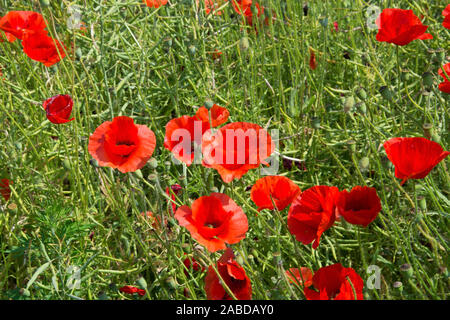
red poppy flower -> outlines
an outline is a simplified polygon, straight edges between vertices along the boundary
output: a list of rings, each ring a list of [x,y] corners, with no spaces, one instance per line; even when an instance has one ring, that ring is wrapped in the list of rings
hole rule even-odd
[[[224,182],[228,183],[235,179],[239,179],[251,169],[257,168],[261,163],[266,164],[265,160],[271,155],[275,148],[275,145],[267,132],[257,124],[242,122],[234,122],[224,126],[214,133],[210,130],[204,134],[202,143],[203,165],[217,170]]]
[[[316,57],[315,54],[314,50],[310,48],[309,50],[310,52],[310,59],[309,64],[311,69],[314,70],[316,69],[317,65]]]
[[[131,294],[138,293],[140,296],[144,296],[146,292],[144,289],[140,289],[136,287],[132,286],[124,286],[125,287],[121,287],[119,290],[124,293]]]
[[[312,248],[316,249],[319,244],[321,235],[332,226],[336,218],[335,214],[336,204],[336,200],[339,194],[338,187],[322,186],[315,186],[304,191],[295,199],[290,208],[288,215],[288,227],[291,234],[295,235],[296,239],[306,245],[314,241]]]
[[[0,193],[7,202],[10,198],[11,194],[11,190],[9,186],[11,183],[12,185],[12,181],[7,179],[1,179],[0,182]]]
[[[333,24],[335,32],[339,32],[339,26],[337,21],[336,21],[334,22],[333,23]]]
[[[159,7],[167,4],[168,0],[144,0],[144,3],[149,7],[159,8]]]
[[[384,145],[385,150],[389,159],[395,166],[395,176],[400,179],[402,179],[402,185],[409,179],[421,179],[427,176],[430,171],[441,161],[448,156],[450,152],[446,151],[437,143],[422,137],[409,137],[407,138],[393,138],[385,142]]]
[[[201,146],[203,134],[209,129],[209,122],[197,119],[195,116],[191,117],[185,115],[181,117],[170,120],[166,125],[165,137],[164,142],[164,147],[170,151],[171,151],[175,158],[185,163],[188,167],[194,162],[195,154],[195,143],[199,146]]]
[[[179,184],[173,184],[175,185],[171,185],[170,190],[168,186],[165,191],[167,195],[171,197],[171,199],[175,201],[175,195],[177,195],[181,192],[182,188]],[[175,203],[169,201],[169,205],[170,203],[172,207],[172,213],[174,214],[176,211],[177,207]]]
[[[300,189],[293,181],[286,177],[280,176],[266,176],[256,181],[251,190],[251,199],[258,207],[258,211],[265,209],[274,210],[273,202],[278,210],[281,211],[291,204],[294,199],[301,193]]]
[[[219,260],[216,266],[221,278],[222,278],[226,285],[232,292],[236,299],[241,300],[251,300],[252,290],[250,280],[246,274],[244,269],[234,260],[235,256],[231,248],[227,248],[227,249]],[[232,300],[232,297],[227,292],[222,285],[220,279],[217,275],[212,266],[211,265],[205,278],[205,289],[208,300]]]
[[[217,127],[221,125],[227,121],[229,116],[229,111],[225,108],[218,105],[214,104],[212,108],[208,111],[208,109],[207,108],[203,106],[198,109],[196,113],[196,118],[204,122],[210,123],[211,120],[211,124],[213,128]]]
[[[32,35],[26,35],[22,42],[23,48],[24,53],[31,59],[42,63],[46,66],[49,67],[57,63],[66,56],[65,51],[61,42],[48,36],[46,33],[40,32],[42,33],[36,33]]]
[[[73,106],[73,101],[70,95],[57,95],[44,101],[43,107],[46,112],[48,120],[55,124],[60,124],[69,122],[74,120],[75,118],[69,119]]]
[[[97,160],[100,166],[107,166],[112,168],[116,168],[123,173],[135,171],[143,167],[152,155],[156,145],[156,141],[155,134],[146,125],[135,125],[133,119],[125,116],[114,117],[112,122],[107,121],[100,125],[90,137],[88,149],[91,156]]]
[[[221,15],[222,13],[222,11],[217,11],[217,9],[221,7],[224,3],[228,1],[229,0],[203,0],[205,8],[206,14],[210,14],[212,11],[214,15]],[[197,6],[199,5],[200,0],[196,0]]]
[[[252,0],[232,0],[232,4],[234,9],[238,14],[246,16],[245,17],[248,25],[252,25],[253,23],[253,14],[251,6],[252,6]],[[254,5],[256,7],[257,13],[257,17],[260,17],[264,12],[264,7],[259,5],[259,3],[255,2]]]
[[[345,268],[339,263],[320,268],[314,275],[312,280],[314,286],[318,291],[308,288],[304,288],[304,294],[308,300],[363,300],[363,292],[364,283],[362,278],[351,268]]]
[[[442,24],[445,28],[450,29],[450,4],[448,4],[446,8],[443,10],[442,15],[444,16],[444,20]]]
[[[28,11],[9,11],[5,16],[0,19],[0,30],[4,31],[8,41],[13,42],[17,39],[23,40],[25,37],[25,35],[31,35],[35,33],[47,33],[43,30],[46,28],[46,23],[42,15],[36,12]]]
[[[226,248],[225,243],[232,244],[236,243],[245,238],[245,235],[248,229],[248,222],[247,217],[241,208],[230,198],[227,195],[219,193],[212,193],[211,195],[201,197],[193,202],[191,208],[185,205],[177,209],[175,216],[181,226],[185,227],[190,232],[192,237],[212,252]]]
[[[419,18],[415,16],[412,10],[394,9],[389,8],[382,11],[376,22],[379,28],[376,38],[377,41],[384,42],[393,43],[401,46],[409,44],[412,40],[418,40],[433,39],[433,35],[425,33],[428,27],[428,26],[423,25]]]
[[[189,274],[190,273],[186,270],[194,271],[192,272],[204,271],[205,269],[204,267],[199,264],[195,258],[191,257],[188,257],[184,259],[183,263],[186,268],[184,271],[185,275],[188,276]],[[187,255],[185,252],[184,255]]]
[[[337,203],[337,212],[344,217],[347,222],[354,224],[361,225],[365,227],[376,218],[381,210],[381,203],[375,188],[368,187],[356,186],[349,193],[346,189],[339,193]]]
[[[444,78],[444,82],[441,82],[439,85],[439,90],[445,93],[449,93],[450,95],[450,63],[448,63],[444,65],[443,68],[445,70],[445,74],[441,68],[438,70],[438,74],[442,77]]]
[[[302,266],[300,272],[298,268],[291,268],[287,270],[285,272],[291,283],[295,283],[299,286],[303,288],[304,287],[309,287],[313,284],[312,281],[313,275],[312,271],[308,268]]]

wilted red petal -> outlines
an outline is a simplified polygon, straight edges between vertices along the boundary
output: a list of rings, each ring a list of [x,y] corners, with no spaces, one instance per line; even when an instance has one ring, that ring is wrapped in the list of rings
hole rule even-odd
[[[11,190],[9,186],[11,183],[12,185],[12,181],[8,179],[1,179],[0,182],[0,193],[7,202],[10,198],[11,194]]]
[[[298,268],[291,268],[287,270],[285,272],[291,283],[296,283],[298,286],[303,287],[310,287],[313,283],[312,281],[313,275],[312,271],[308,268],[304,267],[301,267],[301,273]]]
[[[130,286],[124,286],[125,287],[121,287],[119,290],[124,293],[131,294],[137,293],[141,296],[144,296],[146,292],[144,289],[140,289],[136,287]]]
[[[317,65],[316,57],[315,54],[314,50],[310,48],[309,50],[310,52],[310,57],[309,64],[311,69],[314,70],[316,69]]]

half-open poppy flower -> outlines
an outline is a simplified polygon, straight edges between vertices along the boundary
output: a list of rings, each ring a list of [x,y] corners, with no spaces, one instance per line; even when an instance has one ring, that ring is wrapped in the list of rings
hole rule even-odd
[[[149,7],[159,8],[159,7],[167,4],[168,0],[144,0],[144,3]]]
[[[221,125],[227,121],[230,113],[227,109],[218,105],[214,104],[212,108],[209,111],[207,108],[203,106],[198,109],[196,113],[196,118],[200,120],[209,123],[207,124],[211,123],[212,127],[217,127]]]
[[[440,91],[450,94],[450,63],[448,63],[444,65],[443,68],[445,70],[445,74],[444,72],[441,68],[438,70],[438,74],[442,77],[444,78],[444,82],[441,82],[438,87]]]
[[[251,300],[252,292],[251,282],[246,274],[244,269],[234,260],[235,256],[231,248],[227,248],[227,249],[219,260],[216,267],[220,276],[231,291],[237,300]],[[208,300],[232,300],[232,297],[230,296],[222,285],[220,279],[211,265],[205,278],[205,289]]]
[[[415,16],[412,10],[408,10],[388,8],[382,11],[376,22],[379,28],[376,38],[377,41],[384,42],[393,43],[401,46],[409,44],[412,40],[420,40],[431,39],[434,37],[430,34],[426,33],[428,26],[423,25],[419,18]]]
[[[309,287],[313,284],[312,281],[313,275],[312,271],[308,268],[302,266],[300,271],[298,268],[291,268],[285,271],[285,272],[291,283],[295,283],[296,284],[302,288],[305,287]]]
[[[375,188],[360,186],[356,186],[349,192],[346,190],[341,191],[338,197],[337,204],[337,211],[348,223],[359,225],[366,227],[370,223],[376,218],[381,210],[381,203]]]
[[[291,204],[294,199],[301,193],[300,189],[293,181],[286,177],[280,176],[266,176],[256,181],[251,190],[251,198],[258,207],[258,211],[265,209],[273,210],[275,205],[277,210],[281,211]]]
[[[400,179],[402,179],[402,185],[409,179],[421,179],[427,176],[430,171],[441,161],[448,156],[450,152],[446,151],[437,143],[422,137],[400,137],[398,138],[392,138],[384,143],[384,148],[390,161],[392,162],[395,167],[395,176]]]
[[[363,300],[363,291],[364,283],[362,278],[351,268],[345,268],[339,263],[320,268],[319,270],[315,272],[312,280],[313,284],[317,291],[310,288],[304,288],[304,294],[308,300]]]
[[[43,106],[44,110],[46,111],[47,119],[51,122],[55,124],[60,124],[69,122],[74,120],[75,118],[69,119],[73,106],[73,101],[70,95],[57,95],[44,101]]]
[[[295,199],[290,208],[288,215],[288,227],[291,234],[295,235],[296,239],[306,245],[314,241],[312,246],[315,250],[319,244],[322,233],[329,229],[334,223],[336,218],[335,214],[336,202],[339,192],[338,187],[322,186],[315,186],[304,191]]]
[[[119,290],[124,293],[131,294],[137,293],[140,296],[144,296],[146,292],[144,289],[140,289],[136,287],[132,286],[123,286],[125,287],[121,287]]]
[[[11,194],[10,184],[13,182],[7,179],[1,179],[0,182],[0,193],[7,202],[10,198]]]
[[[22,41],[23,49],[24,53],[31,59],[42,63],[46,66],[49,67],[57,63],[65,57],[66,53],[61,42],[48,36],[46,33],[42,32],[40,33],[35,33],[32,35],[26,35]]]
[[[185,227],[190,232],[192,237],[205,247],[211,252],[227,248],[225,243],[232,244],[236,243],[245,238],[248,227],[248,222],[247,217],[241,208],[230,198],[226,195],[221,193],[213,193],[208,196],[202,196],[193,202],[191,208],[185,205],[177,209],[175,216],[181,226]]]
[[[210,130],[203,135],[202,149],[203,157],[203,165],[217,170],[224,182],[228,183],[235,179],[240,179],[248,170],[257,168],[261,163],[266,164],[265,160],[272,154],[275,149],[275,145],[267,132],[257,124],[242,122],[234,122],[224,126],[214,133]]]
[[[310,56],[309,65],[312,70],[315,70],[317,67],[317,63],[315,53],[313,49],[311,48],[309,48]]]
[[[146,125],[135,125],[133,119],[125,116],[114,117],[112,122],[107,121],[98,127],[90,137],[88,149],[91,156],[97,160],[100,166],[107,166],[112,168],[116,168],[123,173],[135,171],[143,167],[152,155],[156,145],[156,141],[155,134]]]
[[[175,158],[185,163],[188,167],[194,162],[195,156],[195,143],[200,147],[202,143],[202,136],[210,127],[208,122],[201,120],[194,116],[191,117],[186,115],[181,117],[170,120],[166,125],[165,132],[164,147],[170,151],[171,151]]]
[[[196,259],[192,257],[186,257],[183,261],[183,263],[186,268],[184,271],[185,275],[188,276],[189,274],[188,270],[191,272],[195,272],[204,271],[205,269],[204,267],[200,265]],[[184,255],[187,255],[185,252]]]
[[[35,33],[47,33],[43,30],[46,28],[46,23],[42,15],[36,12],[30,11],[10,11],[4,16],[0,19],[0,30],[4,31],[8,41],[13,42],[17,39],[23,40],[25,37],[25,35],[31,35]]]
[[[444,16],[444,20],[442,24],[445,28],[450,29],[450,5],[449,3],[443,11],[442,14]]]

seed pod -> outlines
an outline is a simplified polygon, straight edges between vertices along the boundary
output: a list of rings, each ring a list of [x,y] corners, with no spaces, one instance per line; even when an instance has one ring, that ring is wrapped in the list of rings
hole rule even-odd
[[[367,94],[365,90],[363,89],[365,88],[359,88],[356,90],[356,94],[358,98],[362,100],[366,100],[367,98]]]
[[[348,113],[350,111],[353,109],[355,102],[355,100],[353,96],[350,96],[346,98],[344,104],[344,112]]]
[[[157,159],[152,157],[149,161],[149,164],[151,168],[156,169],[158,167],[158,163]]]
[[[157,174],[152,173],[152,175],[151,173],[148,177],[148,180],[152,182],[156,182],[158,178]]]
[[[393,287],[396,289],[398,289],[401,293],[403,289],[403,285],[402,282],[398,281],[397,281],[393,283]]]
[[[431,139],[433,124],[429,123],[424,123],[423,126],[424,135],[427,139]]]
[[[365,102],[361,102],[357,104],[357,108],[360,113],[362,114],[366,114],[367,110],[367,106]]]
[[[212,100],[210,99],[206,99],[204,105],[207,109],[211,109],[212,108],[214,104]]]
[[[244,37],[240,39],[239,46],[241,51],[245,51],[249,49],[249,41],[247,37]]]
[[[410,279],[411,278],[413,274],[413,270],[410,264],[404,264],[400,266],[400,270],[403,275],[406,279]]]
[[[361,171],[365,171],[368,170],[370,163],[370,159],[368,157],[364,157],[360,159],[359,163],[359,167]]]
[[[419,201],[419,207],[420,207],[422,211],[427,211],[427,206],[425,197],[422,197]]]
[[[141,277],[136,281],[138,282],[136,282],[138,286],[142,289],[146,290],[147,288],[147,284],[146,280],[142,277]]]

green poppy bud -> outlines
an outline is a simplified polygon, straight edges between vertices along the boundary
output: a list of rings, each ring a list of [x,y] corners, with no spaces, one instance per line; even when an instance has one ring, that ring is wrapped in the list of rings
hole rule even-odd
[[[149,161],[149,164],[151,168],[156,169],[158,167],[158,163],[157,159],[152,157]]]
[[[356,90],[356,94],[359,99],[363,100],[367,99],[367,94],[365,90],[363,89],[365,88],[359,88]]]
[[[240,39],[240,41],[239,46],[241,51],[245,51],[248,50],[249,46],[249,39],[246,37],[244,37]]]
[[[367,110],[367,106],[365,102],[360,102],[362,103],[358,103],[357,106],[358,111],[362,114],[366,114]]]
[[[390,89],[386,86],[382,86],[379,90],[380,93],[384,99],[388,100],[392,100],[393,96],[393,95]]]
[[[350,96],[346,98],[344,104],[344,112],[348,113],[349,112],[352,110],[355,104],[355,100],[353,96]]]
[[[142,289],[146,290],[147,288],[147,284],[146,280],[142,277],[141,277],[136,281],[138,282],[136,282],[138,286]]]
[[[359,167],[361,171],[364,171],[368,169],[370,164],[370,161],[368,157],[364,157],[360,159],[359,163]]]

